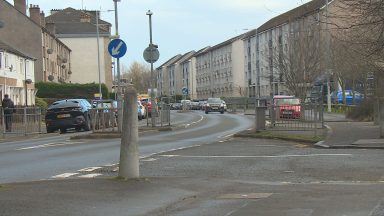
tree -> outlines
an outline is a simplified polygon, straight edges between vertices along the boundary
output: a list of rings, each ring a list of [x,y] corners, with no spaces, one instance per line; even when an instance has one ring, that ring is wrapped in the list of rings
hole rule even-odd
[[[137,91],[137,92],[142,93],[146,93],[150,87],[150,68],[145,64],[141,63],[134,61],[127,70],[123,68],[123,73],[122,77],[133,84]]]
[[[283,82],[289,93],[290,94],[294,95],[304,101],[312,87],[312,85],[316,79],[320,74],[320,47],[318,35],[318,30],[309,27],[304,31],[292,33],[287,39],[288,40],[285,46],[281,40],[279,46],[274,48],[272,60],[271,64],[273,68],[277,73],[272,74],[270,78],[271,82]]]

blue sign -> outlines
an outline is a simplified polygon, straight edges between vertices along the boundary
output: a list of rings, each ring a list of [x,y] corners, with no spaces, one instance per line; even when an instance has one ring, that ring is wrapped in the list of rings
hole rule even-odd
[[[115,58],[120,58],[124,56],[127,50],[127,47],[124,41],[120,39],[115,39],[111,41],[110,42],[108,46],[108,50],[111,56]]]
[[[184,95],[188,95],[188,88],[184,87],[182,89],[182,94]]]

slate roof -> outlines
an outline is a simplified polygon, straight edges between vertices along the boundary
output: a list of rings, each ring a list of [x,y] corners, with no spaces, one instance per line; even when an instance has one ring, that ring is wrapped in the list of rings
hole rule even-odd
[[[89,11],[77,10],[70,7],[62,10],[52,10],[55,11],[52,15],[46,17],[46,21],[47,23],[51,22],[55,23],[56,29],[56,34],[68,34],[72,35],[81,34],[96,34],[96,11]],[[111,26],[111,24],[103,20],[99,19],[99,25],[100,23],[99,31],[100,35],[110,35],[110,32],[103,28],[103,25]],[[91,18],[91,22],[81,22],[80,20],[83,15],[88,14]]]
[[[174,63],[172,62],[176,59],[178,59],[183,55],[179,54],[171,58],[164,63],[155,69],[157,69],[158,70],[162,68],[163,66],[168,65],[172,63]]]
[[[32,60],[37,60],[20,51],[14,48],[8,44],[0,40],[0,49],[1,51],[5,51],[11,53],[12,53],[21,57],[26,58]]]
[[[326,5],[326,0],[313,0],[309,2],[282,14],[271,19],[262,25],[257,29],[257,32],[262,32],[275,27],[283,24],[289,21],[289,20],[293,20],[310,14],[318,10],[324,6]]]
[[[179,63],[183,63],[187,61],[194,56],[195,52],[196,51],[191,51],[186,53],[176,62]]]

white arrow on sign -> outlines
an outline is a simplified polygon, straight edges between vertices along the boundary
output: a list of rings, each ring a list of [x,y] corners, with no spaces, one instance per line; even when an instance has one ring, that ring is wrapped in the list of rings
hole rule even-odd
[[[123,43],[121,40],[117,47],[113,48],[112,49],[112,55],[117,55],[121,52],[119,50],[123,44]]]

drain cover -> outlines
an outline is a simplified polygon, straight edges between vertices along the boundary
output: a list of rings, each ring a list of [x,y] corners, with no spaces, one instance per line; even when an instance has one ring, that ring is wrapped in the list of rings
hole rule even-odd
[[[267,198],[273,194],[271,193],[249,193],[247,194],[244,193],[240,194],[225,194],[218,197],[218,199],[256,199]]]

